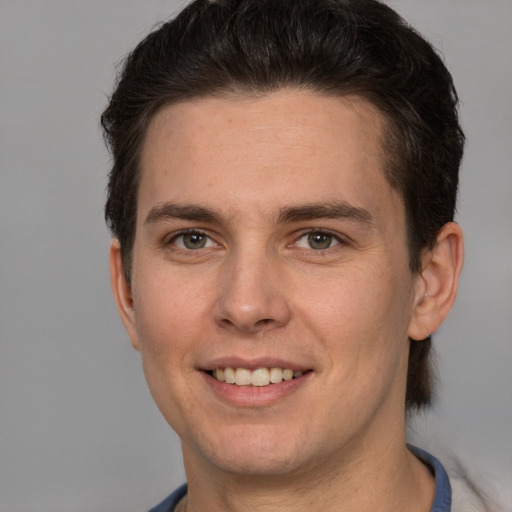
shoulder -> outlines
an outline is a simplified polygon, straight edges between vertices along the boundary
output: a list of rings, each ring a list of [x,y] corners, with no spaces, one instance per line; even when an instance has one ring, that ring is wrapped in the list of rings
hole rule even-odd
[[[452,490],[452,512],[506,512],[502,504],[498,503],[498,500],[493,498],[493,493],[485,483],[478,483],[457,471],[454,475],[450,471],[450,479]]]
[[[176,506],[182,498],[186,495],[187,491],[187,486],[188,485],[184,484],[172,493],[164,500],[159,504],[152,508],[149,512],[173,512]]]
[[[435,476],[436,484],[436,492],[434,506],[432,511],[439,511],[449,510],[453,512],[504,512],[505,510],[494,497],[491,485],[484,480],[475,478],[475,475],[470,476],[466,467],[452,454],[445,455],[443,464],[427,451],[408,445],[409,450],[427,465]]]
[[[481,502],[472,490],[465,478],[461,478],[456,476],[451,476],[451,482],[453,497],[453,508],[452,512],[484,512]]]

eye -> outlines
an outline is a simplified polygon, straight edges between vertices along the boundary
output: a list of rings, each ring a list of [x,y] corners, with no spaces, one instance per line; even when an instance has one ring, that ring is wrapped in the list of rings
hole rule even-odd
[[[341,242],[339,239],[333,235],[329,233],[320,231],[314,231],[306,234],[300,237],[295,244],[296,247],[308,249],[321,250],[325,250],[337,245]]]
[[[173,245],[180,249],[189,250],[196,250],[216,246],[215,242],[208,236],[202,232],[194,231],[182,233],[169,240]]]

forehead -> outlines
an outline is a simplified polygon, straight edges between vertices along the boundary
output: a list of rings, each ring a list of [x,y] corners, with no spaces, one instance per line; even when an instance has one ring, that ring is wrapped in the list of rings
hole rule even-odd
[[[383,173],[382,137],[385,125],[382,115],[371,104],[357,97],[332,97],[309,92],[284,90],[261,97],[239,96],[197,99],[168,106],[159,112],[149,125],[141,157],[141,179],[139,193],[139,214],[161,202],[199,202],[208,206],[246,210],[250,206],[256,208],[269,208],[272,204],[317,202],[339,200],[368,203],[378,208],[375,195],[392,193]]]

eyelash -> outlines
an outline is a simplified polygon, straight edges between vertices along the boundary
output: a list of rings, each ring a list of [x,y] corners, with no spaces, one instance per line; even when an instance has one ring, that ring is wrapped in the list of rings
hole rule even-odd
[[[346,245],[348,242],[338,235],[330,231],[322,229],[312,229],[301,232],[299,236],[287,247],[295,247],[298,249],[310,250],[320,254],[333,249],[339,245]],[[196,229],[187,229],[175,234],[163,244],[165,245],[173,245],[177,250],[189,253],[196,253],[201,249],[207,249],[211,247],[211,243],[218,245],[212,237],[206,232]],[[321,235],[331,237],[330,246],[325,248],[302,247],[298,247],[298,242],[311,235]],[[186,236],[187,235],[197,235],[206,239],[205,244],[210,243],[209,247],[201,247],[193,248],[181,247],[176,244],[177,240]],[[185,245],[183,241],[181,245]],[[335,241],[334,245],[331,244]]]
[[[206,243],[211,242],[216,245],[218,245],[212,237],[208,233],[198,229],[187,229],[179,232],[175,234],[170,238],[164,242],[164,246],[174,246],[178,250],[183,251],[189,253],[197,253],[199,249],[205,248],[202,247],[191,249],[184,247],[179,247],[176,243],[177,240],[186,236],[187,235],[197,235],[203,237],[207,239]]]
[[[297,246],[298,242],[308,236],[313,235],[321,235],[325,236],[332,237],[332,242],[336,242],[334,244],[324,249],[321,248],[315,249],[312,247],[306,248],[296,247],[300,249],[310,250],[318,254],[322,254],[326,252],[332,250],[339,245],[347,245],[347,241],[338,234],[336,234],[328,230],[315,228],[305,231],[300,234],[290,246]]]

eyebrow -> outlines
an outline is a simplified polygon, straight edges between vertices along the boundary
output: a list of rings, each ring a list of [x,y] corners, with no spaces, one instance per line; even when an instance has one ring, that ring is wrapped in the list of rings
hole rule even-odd
[[[326,203],[317,203],[295,206],[285,207],[281,209],[278,219],[278,223],[303,221],[307,221],[324,218],[328,218],[337,219],[342,218],[356,221],[363,224],[372,225],[375,219],[370,212],[363,208],[355,206],[345,201],[337,201]]]
[[[286,206],[280,209],[277,219],[277,223],[308,221],[324,218],[328,218],[337,219],[342,218],[352,220],[369,225],[373,224],[374,219],[371,213],[366,209],[352,205],[345,201],[335,201],[337,202],[317,203],[293,206]],[[143,224],[153,224],[163,220],[179,219],[219,224],[223,222],[223,217],[213,209],[193,204],[182,204],[169,202],[153,207],[149,212]]]
[[[222,220],[219,214],[212,209],[196,205],[181,204],[173,203],[164,203],[164,204],[153,207],[149,212],[143,224],[153,224],[159,221],[169,219],[179,219],[212,223],[220,223]]]

